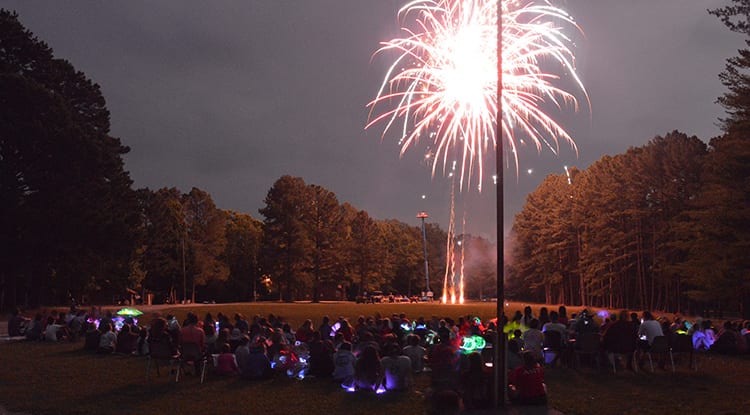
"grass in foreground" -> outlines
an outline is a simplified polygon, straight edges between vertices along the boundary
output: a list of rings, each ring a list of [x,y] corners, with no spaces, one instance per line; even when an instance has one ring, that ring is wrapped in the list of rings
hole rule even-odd
[[[177,385],[163,368],[160,378],[153,373],[149,383],[145,378],[146,359],[137,357],[92,355],[81,351],[82,344],[24,343],[0,344],[0,403],[10,410],[28,412],[34,415],[55,414],[226,414],[345,414],[386,413],[403,415],[425,413],[428,407],[425,397],[429,382],[427,375],[418,376],[415,391],[409,393],[377,396],[365,396],[347,393],[332,381],[321,379],[293,380],[282,378],[261,382],[250,382],[235,378],[224,378],[209,374],[203,386],[195,376],[184,377]],[[546,370],[551,406],[567,414],[743,414],[750,413],[750,399],[747,394],[750,375],[750,356],[728,357],[701,355],[699,372],[689,371],[684,360],[676,373],[657,369],[656,373],[612,373],[604,364],[600,373],[588,368],[577,370],[558,368]],[[272,313],[282,315],[296,327],[309,317],[317,324],[324,314],[335,318],[342,314],[354,320],[359,314],[370,315],[378,312],[385,316],[395,312],[404,312],[411,317],[438,315],[455,317],[470,313],[486,318],[494,314],[494,303],[478,303],[462,306],[445,306],[437,304],[365,305],[341,304],[242,304],[178,307],[161,311],[172,312],[181,318],[191,309],[201,316],[206,312],[242,313],[248,315]]]

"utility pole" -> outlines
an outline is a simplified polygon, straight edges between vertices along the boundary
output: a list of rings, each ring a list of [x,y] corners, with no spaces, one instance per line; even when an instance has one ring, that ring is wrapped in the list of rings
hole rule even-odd
[[[425,219],[429,217],[428,213],[424,211],[420,211],[416,216],[416,217],[421,219],[422,234],[423,238],[424,262],[426,285],[425,287],[426,293],[431,291],[430,289],[429,272],[428,263],[427,246],[425,224]]]
[[[497,249],[497,278],[496,282],[497,288],[496,312],[497,316],[497,331],[494,350],[495,354],[493,366],[495,385],[493,398],[496,408],[505,407],[506,385],[506,342],[502,319],[504,311],[504,213],[503,150],[504,141],[502,123],[503,118],[502,99],[503,86],[502,57],[502,0],[497,0],[497,83],[496,100],[497,104],[495,148],[496,166],[496,227]]]
[[[186,273],[185,252],[185,238],[183,233],[182,242],[182,261],[183,291],[183,295],[182,297],[184,305],[186,302]]]

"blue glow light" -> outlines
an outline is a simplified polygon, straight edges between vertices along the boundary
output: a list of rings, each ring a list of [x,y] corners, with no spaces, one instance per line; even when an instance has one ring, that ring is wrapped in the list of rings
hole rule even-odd
[[[341,323],[337,321],[336,323],[332,325],[330,335],[331,338],[335,337],[335,336],[337,332],[341,327]]]

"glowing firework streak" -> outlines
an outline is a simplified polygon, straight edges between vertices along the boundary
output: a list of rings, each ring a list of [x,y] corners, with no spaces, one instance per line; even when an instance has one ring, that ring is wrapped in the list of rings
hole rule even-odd
[[[383,42],[377,53],[393,51],[398,55],[388,70],[375,99],[368,104],[371,110],[370,120],[366,127],[385,121],[384,134],[396,124],[402,123],[400,144],[402,154],[424,136],[429,137],[435,156],[432,169],[433,176],[439,163],[444,173],[454,151],[461,164],[460,187],[471,184],[472,173],[476,171],[478,188],[481,192],[484,153],[491,146],[497,145],[495,126],[497,107],[497,0],[413,0],[399,10],[399,16],[408,25],[402,29],[407,36]],[[557,153],[559,137],[575,148],[573,140],[559,124],[539,107],[546,102],[559,107],[571,103],[577,110],[577,101],[574,95],[554,85],[559,76],[546,72],[540,67],[541,63],[557,63],[585,95],[585,90],[574,69],[574,56],[569,46],[573,41],[564,34],[562,25],[577,27],[572,18],[564,11],[543,0],[531,1],[503,0],[502,5],[502,109],[502,128],[518,169],[516,138],[528,137],[540,152],[543,145]],[[376,107],[393,105],[393,107],[375,115]]]
[[[447,232],[446,251],[446,265],[443,288],[442,303],[447,305],[450,294],[450,304],[464,304],[464,246],[462,241],[457,242],[460,248],[456,249],[455,213],[455,173],[455,161],[453,164],[452,171],[449,175],[452,179],[449,224]],[[456,274],[456,251],[458,250],[460,262],[458,280]],[[461,235],[465,234],[466,217],[464,212]],[[458,285],[458,297],[457,299],[456,285]]]
[[[454,236],[455,222],[454,224],[455,214],[455,175],[452,179],[453,184],[451,187],[450,210],[449,224],[447,232],[446,251],[446,265],[443,288],[442,301],[443,304],[447,304],[449,292],[450,290],[451,304],[455,304],[455,291],[453,281],[455,267],[454,254],[454,245],[455,241]]]

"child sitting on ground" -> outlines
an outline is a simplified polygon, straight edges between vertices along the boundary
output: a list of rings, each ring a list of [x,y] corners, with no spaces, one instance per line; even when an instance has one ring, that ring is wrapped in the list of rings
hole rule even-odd
[[[235,375],[239,374],[239,369],[236,361],[235,356],[231,351],[231,346],[227,343],[223,343],[220,347],[221,353],[217,359],[217,364],[216,373],[220,375]]]
[[[511,401],[524,405],[546,405],[547,401],[546,391],[546,387],[544,383],[544,369],[537,361],[533,353],[527,352],[523,352],[524,365],[517,368],[512,372],[509,378],[509,384],[508,394]]]

